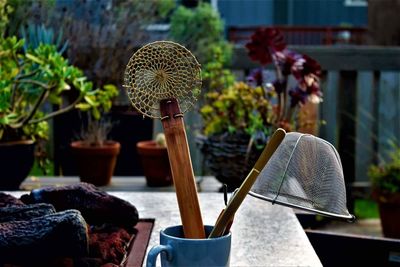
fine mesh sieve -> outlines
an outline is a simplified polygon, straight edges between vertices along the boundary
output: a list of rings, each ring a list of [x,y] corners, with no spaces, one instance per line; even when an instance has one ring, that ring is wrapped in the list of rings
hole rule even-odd
[[[160,104],[161,100],[174,98],[178,101],[181,112],[184,113],[189,110],[194,106],[201,89],[201,72],[200,65],[190,51],[181,45],[170,41],[157,41],[146,45],[139,49],[130,59],[126,68],[124,76],[124,85],[127,89],[128,96],[135,108],[144,115],[153,118],[161,119]]]
[[[353,220],[354,216],[349,213],[346,206],[346,194],[343,171],[339,155],[333,145],[326,141],[312,135],[293,132],[286,134],[282,142],[276,150],[262,170],[252,187],[249,194],[255,197],[275,203],[324,215],[344,219]]]

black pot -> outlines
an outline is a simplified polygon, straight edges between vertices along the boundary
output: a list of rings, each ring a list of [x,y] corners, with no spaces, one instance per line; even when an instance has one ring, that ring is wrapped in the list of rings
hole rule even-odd
[[[10,142],[4,143],[0,143],[0,168],[1,172],[0,177],[0,190],[18,190],[20,185],[28,175],[33,166],[34,160],[34,149],[35,143],[31,140],[26,140],[22,141]]]
[[[392,193],[385,192],[378,189],[374,189],[372,193],[373,198],[377,201],[378,205],[381,223],[383,235],[386,237],[400,239],[400,230],[399,226],[400,216],[400,192]]]
[[[208,137],[202,136],[198,136],[196,141],[200,148],[204,157],[206,167],[216,179],[222,183],[227,185],[229,191],[233,191],[240,186],[251,169],[253,167],[262,151],[262,149],[257,149],[254,145],[249,148],[250,136],[245,134],[223,134],[219,135],[215,135]]]

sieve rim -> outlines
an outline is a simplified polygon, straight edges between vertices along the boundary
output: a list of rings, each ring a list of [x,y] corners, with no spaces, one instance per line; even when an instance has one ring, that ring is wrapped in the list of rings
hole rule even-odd
[[[286,202],[281,201],[274,198],[265,197],[265,196],[259,194],[252,191],[248,191],[250,192],[248,194],[254,197],[259,199],[268,201],[274,204],[276,203],[284,206],[303,210],[311,212],[329,217],[334,218],[345,220],[352,222],[354,222],[356,218],[355,217],[355,216],[349,213],[348,215],[344,215],[328,212],[310,208]]]

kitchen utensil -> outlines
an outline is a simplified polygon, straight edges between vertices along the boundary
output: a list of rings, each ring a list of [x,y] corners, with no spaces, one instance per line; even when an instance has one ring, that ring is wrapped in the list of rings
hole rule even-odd
[[[282,142],[263,169],[249,192],[252,196],[278,204],[311,212],[331,217],[352,221],[356,218],[348,212],[346,205],[346,192],[344,178],[341,161],[338,153],[332,144],[322,139],[309,134],[304,134],[295,132],[287,133]]]
[[[230,225],[232,224],[235,213],[243,201],[261,171],[267,163],[284,138],[285,136],[285,131],[282,129],[277,129],[270,139],[256,163],[238,190],[234,194],[231,198],[227,206],[221,213],[217,220],[213,229],[208,238],[213,238],[221,236],[229,232]]]
[[[160,244],[153,247],[149,250],[147,257],[146,267],[153,267],[157,266],[157,258],[160,254],[161,262],[161,267],[206,267],[210,266],[217,267],[230,267],[231,243],[231,233],[218,238],[208,239],[196,239],[196,240],[184,238],[182,237],[182,226],[170,226],[160,232]],[[205,228],[206,233],[210,232],[213,226],[206,225]]]
[[[184,232],[186,238],[205,238],[205,234],[198,199],[196,186],[183,119],[183,113],[190,109],[195,103],[200,92],[201,84],[201,72],[200,65],[190,51],[177,43],[166,41],[157,41],[144,46],[137,51],[130,59],[126,69],[124,82],[130,99],[134,107],[145,116],[161,119],[166,139],[168,153]]]

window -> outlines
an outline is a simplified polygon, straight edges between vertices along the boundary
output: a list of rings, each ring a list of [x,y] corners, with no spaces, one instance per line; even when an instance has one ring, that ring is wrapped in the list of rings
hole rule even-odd
[[[344,5],[350,7],[364,7],[368,6],[368,4],[367,0],[344,0]]]

